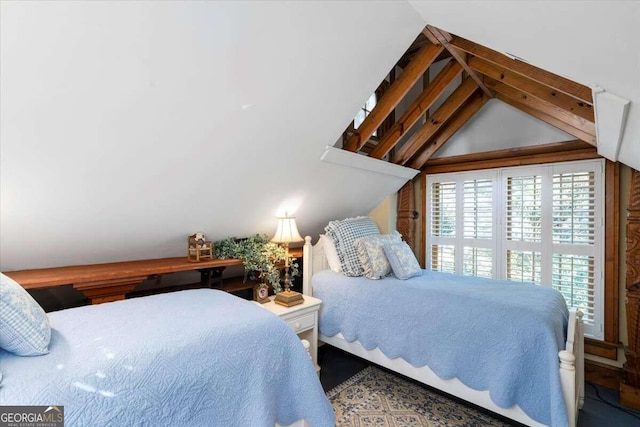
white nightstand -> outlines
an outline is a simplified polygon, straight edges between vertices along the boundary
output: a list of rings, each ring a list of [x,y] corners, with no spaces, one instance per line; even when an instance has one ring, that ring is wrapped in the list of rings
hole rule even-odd
[[[287,307],[274,303],[272,296],[270,303],[258,304],[285,320],[301,339],[307,340],[310,344],[309,352],[316,372],[321,371],[317,361],[318,327],[318,313],[322,300],[310,296],[304,295],[304,302],[298,305]]]

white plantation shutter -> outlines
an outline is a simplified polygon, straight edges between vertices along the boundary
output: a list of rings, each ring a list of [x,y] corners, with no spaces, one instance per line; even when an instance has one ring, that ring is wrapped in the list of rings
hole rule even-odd
[[[494,178],[491,176],[486,178],[469,180],[464,180],[462,187],[462,197],[463,237],[464,245],[462,257],[462,274],[492,278],[493,274],[493,262],[494,216]]]
[[[542,189],[542,177],[539,175],[530,176],[508,177],[506,181],[506,239],[510,241],[533,242],[541,242],[542,238],[542,231],[541,227],[542,215],[542,201],[541,197]]]
[[[508,250],[506,253],[506,279],[509,280],[523,282],[529,282],[537,284],[541,284],[541,253],[534,251],[522,251]]]
[[[603,241],[603,235],[598,231],[602,228],[601,205],[598,205],[596,194],[601,194],[598,184],[602,177],[593,170],[565,170],[558,168],[554,171],[552,183],[552,242],[553,252],[551,264],[552,273],[551,286],[562,293],[569,306],[578,308],[584,313],[585,331],[589,332],[602,328],[602,312],[603,300],[598,295],[602,287],[602,260],[597,243]]]
[[[455,246],[451,245],[432,245],[431,250],[431,269],[435,271],[439,271],[449,273],[455,273]]]
[[[464,181],[463,186],[463,232],[466,239],[493,239],[493,179],[484,179],[479,180]]]
[[[484,248],[464,247],[463,262],[463,275],[466,275],[491,278],[493,277],[493,253],[492,249]]]
[[[444,182],[442,183],[434,183],[431,190],[431,204],[430,208],[431,216],[431,235],[435,237],[455,237],[456,231],[456,182]]]
[[[456,191],[457,185],[455,181],[449,182],[437,182],[432,185],[430,193],[429,215],[430,219],[430,235],[432,238],[432,243],[430,252],[431,266],[431,270],[455,273],[455,249],[456,227],[456,214],[457,200]]]
[[[541,257],[542,243],[542,176],[538,174],[516,176],[511,174],[526,172],[529,170],[519,168],[505,171],[504,175],[505,219],[504,226],[505,234],[502,242],[505,258],[505,279],[522,282],[542,283],[542,261]]]
[[[604,251],[604,163],[601,159],[530,167],[520,167],[427,176],[427,264],[432,270],[534,283],[558,290],[564,297],[569,307],[576,307],[584,312],[585,334],[598,339],[603,339],[604,300],[603,267]]]
[[[589,256],[581,256],[553,253],[552,276],[552,284],[553,288],[561,292],[567,301],[568,305],[580,309],[584,315],[583,319],[585,323],[594,324],[596,315],[595,311],[596,307],[595,272],[594,258]]]
[[[589,172],[554,174],[553,179],[553,242],[567,244],[594,244],[595,230],[595,172]]]

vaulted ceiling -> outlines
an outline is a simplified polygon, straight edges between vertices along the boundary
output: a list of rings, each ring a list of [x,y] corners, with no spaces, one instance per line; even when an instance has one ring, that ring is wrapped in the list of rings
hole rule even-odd
[[[388,160],[397,164],[420,169],[491,99],[496,99],[563,131],[591,145],[596,146],[596,133],[592,91],[586,86],[521,61],[428,24],[397,64],[402,70],[397,78],[395,71],[390,75],[392,82],[362,124],[346,138],[343,148],[351,152],[365,151],[369,157]],[[408,107],[399,115],[395,109],[409,93],[411,88],[419,81],[423,83],[421,93],[407,103]],[[434,78],[429,80],[429,68],[437,61],[447,61]],[[392,125],[380,127],[391,118]],[[444,94],[450,87],[456,88],[448,94]],[[376,138],[369,140],[377,129]],[[439,107],[433,105],[441,98]]]
[[[640,40],[640,1],[589,1],[585,0],[515,1],[510,2],[491,0],[476,1],[408,0],[426,23],[523,61],[588,87],[594,94],[598,153],[612,160],[616,160],[640,170],[640,85],[637,77],[640,73],[640,51],[635,40]]]
[[[633,41],[640,38],[633,2],[573,7],[576,2],[453,2],[449,1],[327,2],[2,2],[0,6],[0,270],[8,270],[183,255],[186,235],[200,230],[211,239],[273,232],[278,214],[295,212],[301,234],[317,235],[328,220],[366,213],[405,182],[389,175],[320,161],[326,146],[334,144],[364,101],[393,67],[399,70],[370,120],[379,120],[395,109],[397,115],[376,146],[365,144],[374,122],[361,126],[358,137],[347,141],[347,148],[404,165],[421,168],[441,151],[464,146],[463,133],[473,128],[473,140],[488,143],[474,149],[482,151],[500,134],[505,144],[560,141],[577,138],[593,143],[593,122],[585,89],[600,86],[640,103],[638,57]],[[640,163],[640,114],[632,104],[619,158]],[[497,53],[489,49],[517,53],[539,69]],[[492,119],[511,120],[517,116],[517,129],[494,125]],[[427,24],[443,29],[424,32]]]

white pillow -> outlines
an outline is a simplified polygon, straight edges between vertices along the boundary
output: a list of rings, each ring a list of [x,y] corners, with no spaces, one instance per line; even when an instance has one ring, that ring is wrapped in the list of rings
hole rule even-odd
[[[0,348],[20,356],[33,356],[47,354],[51,333],[48,316],[40,306],[22,286],[4,274],[0,273]]]
[[[337,273],[341,273],[342,271],[340,262],[335,245],[332,239],[328,236],[324,234],[320,234],[320,238],[329,266],[331,270]]]

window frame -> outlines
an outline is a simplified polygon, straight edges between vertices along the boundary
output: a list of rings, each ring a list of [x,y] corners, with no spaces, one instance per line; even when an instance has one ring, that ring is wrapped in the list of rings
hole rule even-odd
[[[520,148],[491,151],[441,158],[432,159],[424,165],[421,174],[421,203],[419,208],[421,212],[419,258],[424,267],[426,259],[426,231],[428,227],[426,219],[426,179],[428,175],[450,172],[472,171],[518,165],[539,165],[566,161],[602,158],[594,146],[578,140],[573,140]],[[604,303],[605,307],[604,318],[604,341],[585,338],[585,352],[594,355],[612,360],[618,360],[619,338],[620,295],[619,280],[620,250],[619,246],[620,226],[620,168],[618,163],[606,161],[605,180],[605,258]]]
[[[533,276],[522,276],[524,281],[533,280],[543,287],[554,287],[552,278],[557,254],[570,259],[577,256],[589,259],[594,271],[589,284],[595,299],[585,312],[585,319],[591,320],[585,324],[585,333],[597,340],[604,340],[604,207],[605,163],[599,159],[557,163],[539,166],[520,166],[488,169],[481,171],[448,173],[431,175],[427,179],[427,187],[430,191],[441,183],[455,183],[455,229],[453,238],[446,239],[451,243],[454,239],[455,274],[466,274],[465,255],[468,251],[480,248],[491,249],[493,254],[492,278],[500,280],[517,280],[509,277],[508,260],[510,251],[530,253],[538,260],[537,268],[533,267]],[[591,207],[594,219],[592,224],[595,234],[593,240],[587,244],[571,244],[555,242],[553,228],[554,223],[555,177],[562,174],[570,175],[583,172],[593,173],[593,203]],[[539,190],[535,205],[539,205],[539,236],[532,240],[526,237],[511,239],[507,219],[511,197],[510,182],[521,178],[531,180]],[[486,181],[491,181],[492,221],[484,226],[491,229],[490,239],[471,239],[466,235],[465,214],[467,210],[467,187]],[[426,232],[427,263],[433,269],[433,245],[440,245],[443,240]],[[431,221],[432,208],[427,207],[427,220]],[[428,204],[432,199],[432,191],[427,194]],[[580,275],[582,270],[578,268],[571,273]],[[577,297],[572,301],[576,302],[581,300]],[[539,274],[534,273],[539,269]]]

